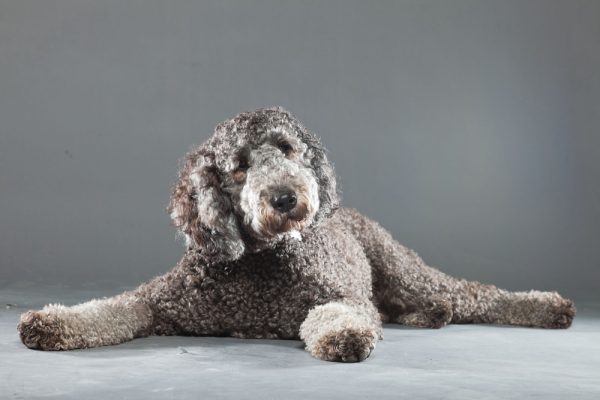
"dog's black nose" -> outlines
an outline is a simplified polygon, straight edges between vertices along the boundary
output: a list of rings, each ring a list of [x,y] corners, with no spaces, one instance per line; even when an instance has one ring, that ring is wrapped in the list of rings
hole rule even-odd
[[[274,194],[271,199],[271,204],[273,208],[280,212],[285,212],[289,211],[295,207],[297,202],[297,198],[295,192],[291,190],[283,190],[285,191],[280,191]]]

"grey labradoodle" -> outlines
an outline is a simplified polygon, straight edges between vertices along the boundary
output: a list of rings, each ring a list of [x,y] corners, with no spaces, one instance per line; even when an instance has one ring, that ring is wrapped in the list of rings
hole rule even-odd
[[[212,137],[186,157],[168,207],[172,219],[186,239],[186,252],[173,270],[132,290],[111,298],[94,300],[70,307],[52,305],[22,315],[18,328],[21,340],[27,347],[45,350],[65,350],[118,344],[139,337],[151,335],[200,335],[263,338],[302,339],[311,355],[322,360],[351,362],[365,360],[382,337],[382,321],[426,328],[439,328],[451,323],[486,323],[548,328],[568,328],[575,314],[573,303],[554,292],[511,292],[489,285],[454,278],[426,265],[415,252],[401,245],[380,225],[352,209],[340,208],[335,175],[321,141],[286,110],[276,107],[243,113],[217,126]]]

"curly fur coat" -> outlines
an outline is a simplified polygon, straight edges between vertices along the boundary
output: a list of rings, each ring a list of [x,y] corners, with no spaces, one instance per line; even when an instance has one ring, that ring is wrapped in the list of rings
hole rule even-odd
[[[488,285],[454,278],[426,265],[416,253],[395,241],[387,231],[355,210],[340,208],[334,171],[318,138],[285,109],[274,107],[243,113],[217,126],[214,135],[204,144],[187,155],[168,208],[174,223],[186,237],[187,251],[173,270],[135,289],[112,298],[91,301],[70,307],[52,305],[22,315],[18,328],[22,342],[31,349],[64,350],[118,344],[136,337],[151,335],[224,335],[248,338],[301,338],[312,356],[329,361],[361,361],[368,357],[382,335],[382,321],[427,328],[438,328],[450,323],[489,323],[551,328],[568,328],[575,313],[573,303],[554,292],[510,292]]]

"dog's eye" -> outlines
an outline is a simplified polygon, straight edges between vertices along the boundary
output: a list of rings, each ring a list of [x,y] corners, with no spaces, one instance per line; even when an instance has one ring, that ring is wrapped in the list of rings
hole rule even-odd
[[[246,170],[249,168],[249,165],[247,160],[243,158],[244,159],[240,159],[238,162],[237,170],[245,171]]]
[[[248,160],[244,158],[240,158],[238,162],[236,169],[233,172],[233,178],[236,182],[240,183],[244,181],[246,177],[246,171],[248,170],[249,166]]]
[[[293,150],[293,148],[289,143],[285,142],[282,142],[278,144],[279,149],[286,155],[290,154]]]

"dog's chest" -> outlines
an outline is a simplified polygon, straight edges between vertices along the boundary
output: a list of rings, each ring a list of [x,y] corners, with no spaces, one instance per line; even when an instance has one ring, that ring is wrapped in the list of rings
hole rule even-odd
[[[248,255],[225,269],[218,266],[205,269],[203,278],[197,281],[194,288],[198,299],[198,311],[210,322],[211,334],[217,333],[243,337],[277,337],[290,338],[297,337],[299,326],[311,308],[337,297],[336,290],[328,285],[310,270],[297,268],[294,262],[286,257],[279,257],[271,253]]]

